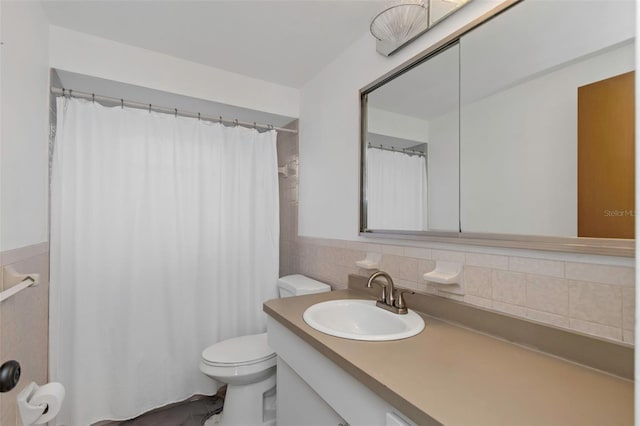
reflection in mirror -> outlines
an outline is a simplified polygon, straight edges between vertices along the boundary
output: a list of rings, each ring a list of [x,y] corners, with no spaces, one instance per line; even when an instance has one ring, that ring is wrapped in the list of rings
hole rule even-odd
[[[461,38],[461,227],[463,232],[577,237],[634,238],[634,35],[634,1],[549,2],[525,0]]]
[[[428,227],[427,196],[427,178],[426,143],[417,143],[409,140],[368,133],[367,158],[367,224],[372,229],[423,230]]]
[[[459,231],[458,185],[459,175],[459,46],[455,44],[365,95],[367,126],[364,143],[364,214],[365,230],[438,231]]]

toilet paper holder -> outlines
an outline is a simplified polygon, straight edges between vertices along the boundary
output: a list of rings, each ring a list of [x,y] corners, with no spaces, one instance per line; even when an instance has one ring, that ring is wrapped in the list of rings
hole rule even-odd
[[[48,410],[47,404],[34,405],[30,403],[30,400],[38,389],[38,385],[34,382],[32,382],[24,388],[17,396],[17,400],[19,411],[24,425],[31,425]]]
[[[19,392],[16,398],[18,407],[23,425],[43,424],[48,422],[54,418],[58,414],[66,393],[64,387],[59,383],[49,383],[40,387],[34,382],[32,382]]]

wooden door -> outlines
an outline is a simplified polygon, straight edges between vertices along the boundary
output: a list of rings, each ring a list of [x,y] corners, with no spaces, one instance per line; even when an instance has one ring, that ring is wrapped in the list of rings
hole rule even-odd
[[[634,238],[635,192],[634,182],[635,176],[634,146],[635,138],[634,71],[583,86],[578,88],[578,236],[583,237],[612,238]]]

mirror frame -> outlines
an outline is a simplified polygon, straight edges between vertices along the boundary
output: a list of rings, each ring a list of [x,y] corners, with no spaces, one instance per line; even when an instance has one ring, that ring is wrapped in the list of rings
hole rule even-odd
[[[478,233],[447,231],[418,231],[372,230],[366,228],[367,213],[365,204],[366,196],[366,147],[367,125],[367,95],[376,89],[422,63],[460,40],[462,36],[524,0],[507,0],[499,5],[423,51],[361,89],[359,93],[360,99],[360,202],[359,235],[363,237],[372,237],[390,239],[396,239],[442,243],[539,250],[630,257],[635,257],[635,239],[625,239],[545,236],[509,234]]]

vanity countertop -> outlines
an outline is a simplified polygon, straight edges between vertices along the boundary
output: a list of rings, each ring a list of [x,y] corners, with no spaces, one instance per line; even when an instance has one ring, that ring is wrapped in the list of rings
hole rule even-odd
[[[264,304],[264,311],[418,424],[428,423],[432,418],[445,425],[536,426],[633,425],[633,382],[604,373],[424,315],[426,326],[423,332],[408,339],[384,342],[368,342],[349,340],[326,335],[309,327],[302,318],[303,312],[312,304],[335,299],[368,299],[366,294],[350,290],[340,290],[331,292],[269,301]]]

